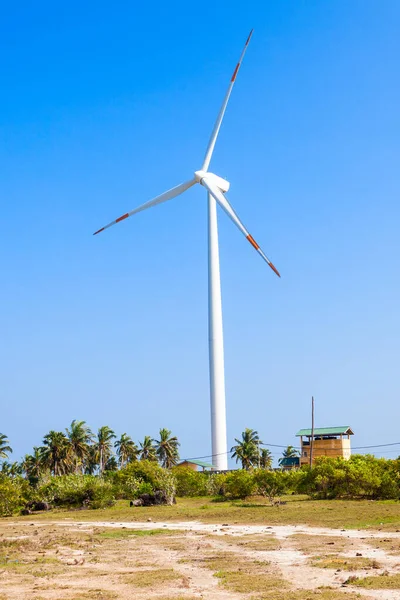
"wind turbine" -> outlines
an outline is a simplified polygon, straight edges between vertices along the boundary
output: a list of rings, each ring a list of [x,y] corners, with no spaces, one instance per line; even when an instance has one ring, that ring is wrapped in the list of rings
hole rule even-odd
[[[201,169],[196,171],[191,179],[171,189],[111,222],[94,233],[95,235],[139,212],[167,201],[183,193],[196,184],[200,184],[207,190],[208,202],[208,260],[209,302],[209,348],[210,382],[211,423],[212,443],[212,463],[219,470],[227,470],[227,453],[224,361],[222,315],[217,217],[216,207],[218,203],[250,243],[276,274],[281,277],[278,271],[243,224],[227,199],[226,193],[231,185],[228,181],[208,171],[217,138],[228,102],[240,67],[252,35],[253,30],[251,30],[237,64],[232,75],[229,85],[211,135]]]

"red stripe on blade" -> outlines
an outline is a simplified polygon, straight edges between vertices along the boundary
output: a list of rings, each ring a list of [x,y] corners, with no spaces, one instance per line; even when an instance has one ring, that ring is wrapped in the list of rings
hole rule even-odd
[[[238,63],[235,69],[231,79],[231,82],[234,82],[236,78],[238,70],[239,70],[240,64],[241,63]]]
[[[104,227],[100,229],[93,234],[94,235],[96,235],[101,232],[104,231],[105,228]]]
[[[280,274],[276,268],[273,264],[274,263],[270,262],[268,263],[272,270],[276,273],[278,277],[281,277]]]
[[[120,217],[116,219],[115,223],[118,223],[123,220],[129,217],[129,214],[127,213],[125,214]]]
[[[258,244],[256,242],[253,237],[249,234],[247,237],[247,239],[253,246],[257,251],[259,248]]]

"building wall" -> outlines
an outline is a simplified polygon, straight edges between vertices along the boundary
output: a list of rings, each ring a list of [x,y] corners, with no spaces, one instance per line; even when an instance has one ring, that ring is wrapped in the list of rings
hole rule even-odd
[[[330,439],[314,440],[313,447],[313,463],[315,458],[325,456],[334,458],[337,457],[342,457],[347,460],[351,457],[351,448],[350,439],[346,438]],[[310,450],[310,445],[304,445],[304,440],[302,444],[301,460],[301,464],[309,464]]]
[[[182,467],[186,467],[191,469],[195,471],[199,470],[198,469],[198,467],[196,464],[186,461],[184,461],[177,466]]]

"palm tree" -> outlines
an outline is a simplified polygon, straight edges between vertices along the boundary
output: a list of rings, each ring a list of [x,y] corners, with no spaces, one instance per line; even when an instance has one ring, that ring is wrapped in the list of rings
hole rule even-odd
[[[17,462],[10,463],[6,461],[3,461],[1,465],[1,473],[9,477],[13,478],[17,476],[22,474],[22,467],[20,463],[16,461]]]
[[[84,473],[87,474],[91,475],[95,474],[99,466],[97,453],[97,449],[95,445],[90,445],[89,448],[88,454],[85,462],[84,469]]]
[[[272,454],[270,450],[266,448],[262,448],[260,454],[260,467],[264,469],[270,469],[272,465],[273,459]]]
[[[260,442],[258,432],[252,429],[246,428],[244,432],[242,432],[242,440],[235,438],[237,444],[231,448],[232,458],[236,458],[236,463],[240,460],[242,464],[242,468],[248,470],[250,467],[258,464],[259,454],[259,446]]]
[[[52,430],[44,437],[43,442],[44,445],[42,449],[44,463],[55,476],[67,473],[70,469],[71,465],[70,456],[68,456],[69,445],[69,441],[63,432],[57,432]]]
[[[299,451],[292,446],[290,445],[283,451],[282,455],[282,459],[281,457],[278,462],[281,465],[284,459],[287,458],[293,458],[299,456]]]
[[[88,456],[90,444],[93,440],[93,435],[89,427],[87,426],[85,421],[81,421],[73,420],[69,430],[67,427],[66,431],[69,441],[70,446],[71,462],[73,462],[75,474],[79,471],[83,472],[84,468],[84,464]]]
[[[153,445],[153,439],[149,436],[145,436],[143,442],[140,442],[140,447],[139,454],[141,460],[149,460],[153,461],[157,460],[155,447]]]
[[[114,443],[114,447],[116,448],[116,452],[119,458],[119,462],[122,469],[128,462],[136,461],[138,456],[139,450],[137,446],[130,436],[129,437],[126,433],[122,433],[121,438]]]
[[[0,433],[0,458],[4,458],[2,459],[8,458],[8,454],[13,452],[12,449],[9,444],[9,440],[8,440],[6,435]]]
[[[103,426],[99,428],[95,445],[97,462],[99,463],[99,470],[101,475],[104,472],[106,463],[111,456],[113,452],[112,447],[112,439],[116,437],[114,431],[108,426]]]
[[[160,440],[154,440],[156,444],[156,453],[160,462],[164,468],[170,468],[176,465],[179,458],[179,454],[178,447],[180,444],[178,441],[177,437],[171,437],[171,431],[165,428],[161,428],[159,433],[160,437]]]
[[[38,479],[42,473],[45,466],[45,462],[43,454],[43,448],[35,447],[34,446],[32,455],[25,455],[22,466],[27,478],[31,478]]]

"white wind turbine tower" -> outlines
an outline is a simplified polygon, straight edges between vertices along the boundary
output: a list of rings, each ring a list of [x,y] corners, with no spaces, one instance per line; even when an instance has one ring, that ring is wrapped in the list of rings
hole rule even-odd
[[[208,200],[208,257],[209,279],[209,347],[211,423],[212,442],[212,462],[218,470],[227,470],[227,453],[224,362],[223,337],[219,255],[216,204],[221,207],[251,244],[277,275],[281,277],[278,271],[253,238],[243,224],[229,202],[225,194],[229,189],[230,183],[224,179],[208,171],[209,166],[219,131],[232,89],[253,31],[249,35],[239,60],[232,75],[228,88],[212,132],[201,169],[195,172],[193,177],[187,181],[169,190],[131,211],[126,213],[97,231],[95,235],[139,212],[173,198],[183,193],[197,183],[201,185],[207,190]]]

